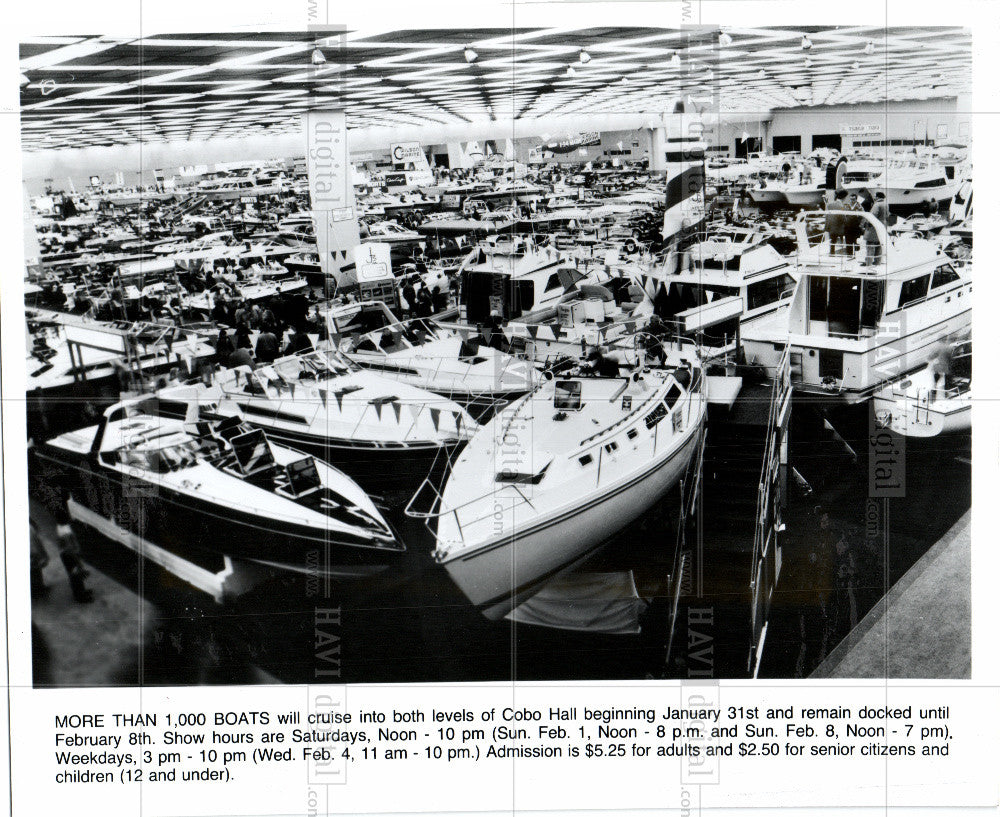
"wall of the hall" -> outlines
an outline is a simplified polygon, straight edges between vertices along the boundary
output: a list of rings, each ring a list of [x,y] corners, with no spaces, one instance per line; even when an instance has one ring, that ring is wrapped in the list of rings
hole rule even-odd
[[[79,191],[87,187],[91,175],[101,176],[102,181],[113,184],[116,172],[122,172],[126,186],[155,184],[154,169],[222,162],[276,159],[303,155],[301,134],[282,134],[271,137],[255,137],[251,139],[232,139],[197,142],[146,143],[141,145],[95,147],[78,149],[38,151],[23,154],[22,169],[24,184],[29,195],[42,195],[48,178],[56,189],[67,189],[69,178]]]
[[[807,152],[813,148],[812,141],[814,135],[839,134],[841,125],[868,125],[880,129],[878,134],[842,138],[842,151],[848,152],[854,149],[870,150],[872,146],[864,143],[875,141],[945,141],[953,139],[968,139],[971,135],[971,112],[955,97],[947,98],[874,104],[805,107],[793,109],[776,109],[773,113],[766,141],[767,149],[771,149],[775,137],[798,136],[801,141],[801,150]]]
[[[772,150],[774,137],[799,137],[802,152],[811,150],[814,135],[840,134],[841,125],[879,125],[881,132],[877,137],[844,138],[842,149],[848,151],[856,147],[855,142],[878,140],[920,140],[965,139],[972,135],[969,99],[953,97],[918,101],[776,109],[773,113],[749,114],[745,118],[728,115],[707,123],[706,142],[732,156],[737,141],[745,134],[763,139],[765,150]],[[302,155],[302,137],[295,132],[265,137],[194,142],[180,142],[27,153],[23,155],[23,178],[28,195],[41,195],[48,179],[56,189],[67,189],[69,178],[79,190],[86,187],[92,174],[111,184],[119,171],[127,185],[154,184],[154,169],[230,161],[291,158]],[[557,162],[574,163],[613,158],[621,141],[622,159],[637,160],[647,157],[651,144],[651,131],[644,127],[603,130],[600,144],[554,157]],[[529,150],[551,139],[563,138],[568,134],[556,125],[551,132],[519,137],[514,141],[516,159],[527,162]],[[388,141],[400,136],[372,133],[364,136],[364,147],[376,156],[388,153]],[[431,155],[447,155],[446,143],[429,147]],[[571,124],[580,126],[579,118]]]

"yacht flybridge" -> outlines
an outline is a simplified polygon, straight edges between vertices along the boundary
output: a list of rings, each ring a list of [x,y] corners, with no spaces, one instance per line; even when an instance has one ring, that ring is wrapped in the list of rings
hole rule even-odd
[[[462,305],[465,319],[471,323],[484,322],[493,314],[499,313],[503,319],[532,319],[547,311],[551,313],[562,302],[573,296],[584,283],[599,283],[595,270],[580,270],[570,257],[554,249],[538,247],[529,238],[511,237],[482,242],[464,259],[459,269],[462,279]]]
[[[705,411],[701,370],[697,365],[680,365],[670,368],[636,371],[629,377],[562,376],[546,379],[533,391],[498,414],[478,432],[456,461],[440,494],[426,481],[408,505],[407,514],[435,521],[436,557],[472,603],[490,618],[499,618],[540,589],[546,581],[589,557],[622,528],[637,519],[678,482],[696,450]],[[426,510],[420,504],[430,498]]]
[[[646,278],[648,288],[655,289],[658,315],[667,324],[673,335],[695,341],[706,354],[732,352],[739,346],[741,334],[746,328],[767,321],[787,311],[797,276],[794,267],[769,244],[761,243],[708,240],[693,245],[678,259],[668,258],[668,262],[654,269]]]
[[[748,362],[761,364],[772,376],[787,342],[790,346],[792,384],[797,391],[832,396],[851,403],[866,399],[876,390],[929,363],[941,339],[966,334],[971,326],[971,284],[967,267],[958,270],[932,241],[912,236],[890,239],[883,224],[866,212],[848,213],[847,218],[861,219],[872,242],[859,248],[831,246],[829,236],[823,233],[824,213],[803,213],[797,222],[799,245],[795,268],[801,276],[788,309],[770,320],[745,329],[743,339]]]

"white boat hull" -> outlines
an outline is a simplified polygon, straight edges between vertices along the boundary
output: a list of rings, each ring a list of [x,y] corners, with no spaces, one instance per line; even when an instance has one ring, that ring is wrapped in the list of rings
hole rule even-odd
[[[942,405],[918,406],[912,401],[907,401],[906,407],[901,409],[895,400],[877,397],[875,401],[875,417],[897,435],[915,438],[928,438],[946,434],[965,432],[971,430],[971,402],[967,401],[960,405],[956,405],[957,401],[947,401]]]
[[[823,200],[823,196],[826,191],[817,187],[790,187],[785,190],[784,194],[787,201],[790,205],[799,206],[808,206],[821,204]]]
[[[755,204],[778,204],[787,202],[786,196],[784,191],[770,188],[756,189],[750,188],[749,193]]]
[[[698,438],[700,422],[692,424],[684,442],[663,459],[653,464],[645,471],[567,510],[532,520],[521,535],[488,543],[472,550],[462,550],[442,563],[450,576],[465,594],[487,617],[495,620],[501,618],[552,578],[588,558],[612,537],[643,514],[679,481],[694,454]],[[517,512],[508,507],[504,513]]]
[[[957,190],[957,182],[933,187],[919,188],[906,185],[882,185],[877,178],[870,182],[846,185],[847,190],[867,190],[873,193],[878,192],[885,192],[887,206],[898,208],[914,208],[923,206],[929,203],[940,205],[949,203]]]

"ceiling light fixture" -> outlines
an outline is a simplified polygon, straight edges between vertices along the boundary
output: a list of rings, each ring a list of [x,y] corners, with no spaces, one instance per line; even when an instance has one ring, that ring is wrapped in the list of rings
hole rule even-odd
[[[317,46],[312,52],[311,56],[311,60],[312,64],[317,65],[325,64],[327,61],[325,56],[322,50]]]
[[[478,53],[470,47],[466,47],[464,51],[464,57],[467,63],[473,63],[478,57]]]
[[[866,44],[863,52],[867,55],[874,55],[876,48],[874,40],[869,40]]]
[[[757,73],[756,77],[761,80],[767,79],[766,78],[766,72],[762,69]]]
[[[672,68],[681,68],[681,59],[678,53],[675,52],[671,58],[670,63]]]
[[[807,69],[811,67],[813,63],[811,59],[807,58],[806,57],[803,63],[804,67]]]
[[[856,71],[860,69],[860,62],[856,61],[852,63],[852,70]]]
[[[813,44],[811,40],[808,35],[803,35],[801,42],[801,47],[803,50],[807,50],[811,48]]]
[[[575,69],[572,66],[568,66],[566,70],[566,75],[569,76],[574,76],[576,73]]]
[[[719,45],[725,47],[731,45],[733,40],[731,36],[724,32],[720,32],[719,39]]]
[[[591,57],[585,50],[581,50],[579,56],[579,61],[581,64],[585,64],[590,63]]]

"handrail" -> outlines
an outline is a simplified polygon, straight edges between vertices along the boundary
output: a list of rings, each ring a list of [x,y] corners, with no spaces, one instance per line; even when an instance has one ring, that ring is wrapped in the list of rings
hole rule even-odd
[[[754,587],[756,579],[756,565],[758,554],[762,553],[766,541],[766,537],[763,516],[766,505],[766,482],[774,453],[775,437],[772,433],[778,410],[777,401],[780,378],[776,376],[772,385],[767,424],[765,448],[761,471],[758,483],[758,494],[756,506],[754,540],[752,548],[751,567],[751,587]],[[776,371],[776,375],[785,369],[785,359],[790,357],[790,347],[786,344]]]

